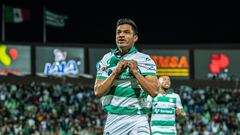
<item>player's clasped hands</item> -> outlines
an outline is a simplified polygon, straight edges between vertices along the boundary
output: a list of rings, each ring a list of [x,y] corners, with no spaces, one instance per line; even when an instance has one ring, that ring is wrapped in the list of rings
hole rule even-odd
[[[124,60],[120,60],[122,61],[119,61],[116,67],[115,71],[118,75],[120,73],[127,68],[128,64],[128,62]]]
[[[137,70],[137,62],[134,60],[130,60],[128,61],[128,65],[130,72],[132,72],[136,70]]]
[[[136,70],[137,70],[137,62],[134,60],[123,60],[119,61],[115,70],[116,73],[118,74],[125,70],[128,66],[131,73],[132,72]]]

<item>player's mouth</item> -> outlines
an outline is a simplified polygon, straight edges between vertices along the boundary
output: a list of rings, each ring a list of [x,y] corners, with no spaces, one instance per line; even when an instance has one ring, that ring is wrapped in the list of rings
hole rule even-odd
[[[120,42],[122,42],[126,40],[122,38],[117,40]]]
[[[167,83],[163,85],[166,87],[169,87],[171,85]]]
[[[118,43],[121,44],[126,43],[126,40],[118,40]]]

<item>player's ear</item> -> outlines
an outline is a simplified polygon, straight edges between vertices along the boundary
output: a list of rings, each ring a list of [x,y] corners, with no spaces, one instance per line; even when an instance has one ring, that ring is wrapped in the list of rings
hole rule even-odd
[[[134,37],[134,42],[137,42],[138,40],[138,35],[135,34]]]

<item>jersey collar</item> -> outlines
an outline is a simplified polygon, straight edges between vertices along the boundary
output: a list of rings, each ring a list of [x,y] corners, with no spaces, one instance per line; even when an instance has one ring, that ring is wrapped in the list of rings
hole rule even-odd
[[[111,51],[114,55],[118,57],[122,57],[120,54],[120,52],[118,48],[114,49],[111,50]],[[129,51],[124,55],[128,54],[132,54],[131,53],[137,52],[137,49],[134,47],[130,48]]]
[[[173,94],[173,90],[167,90],[165,94],[162,93],[161,90],[159,91],[162,95]]]

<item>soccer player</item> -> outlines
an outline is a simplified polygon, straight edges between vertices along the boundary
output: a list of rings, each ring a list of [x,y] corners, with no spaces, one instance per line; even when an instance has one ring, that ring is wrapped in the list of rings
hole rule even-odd
[[[151,111],[151,120],[150,118],[151,131],[152,135],[177,135],[176,124],[176,114],[178,118],[179,117],[183,117],[186,115],[183,109],[181,102],[180,96],[172,91],[169,90],[171,83],[170,77],[166,76],[163,76],[159,78],[160,87],[159,88],[158,94],[156,97],[152,98],[153,97],[148,97],[148,101],[150,101]]]
[[[154,62],[149,55],[140,52],[134,47],[135,43],[138,39],[138,30],[136,25],[134,21],[128,18],[122,18],[117,21],[116,30],[116,42],[117,48],[108,53],[104,55],[99,64],[97,68],[97,74],[94,89],[95,94],[97,97],[101,97],[103,108],[108,114],[107,117],[104,130],[104,135],[150,135],[150,129],[148,121],[149,105],[147,101],[147,96],[149,95],[153,97],[157,95],[158,86],[158,82],[156,74],[156,66]]]

